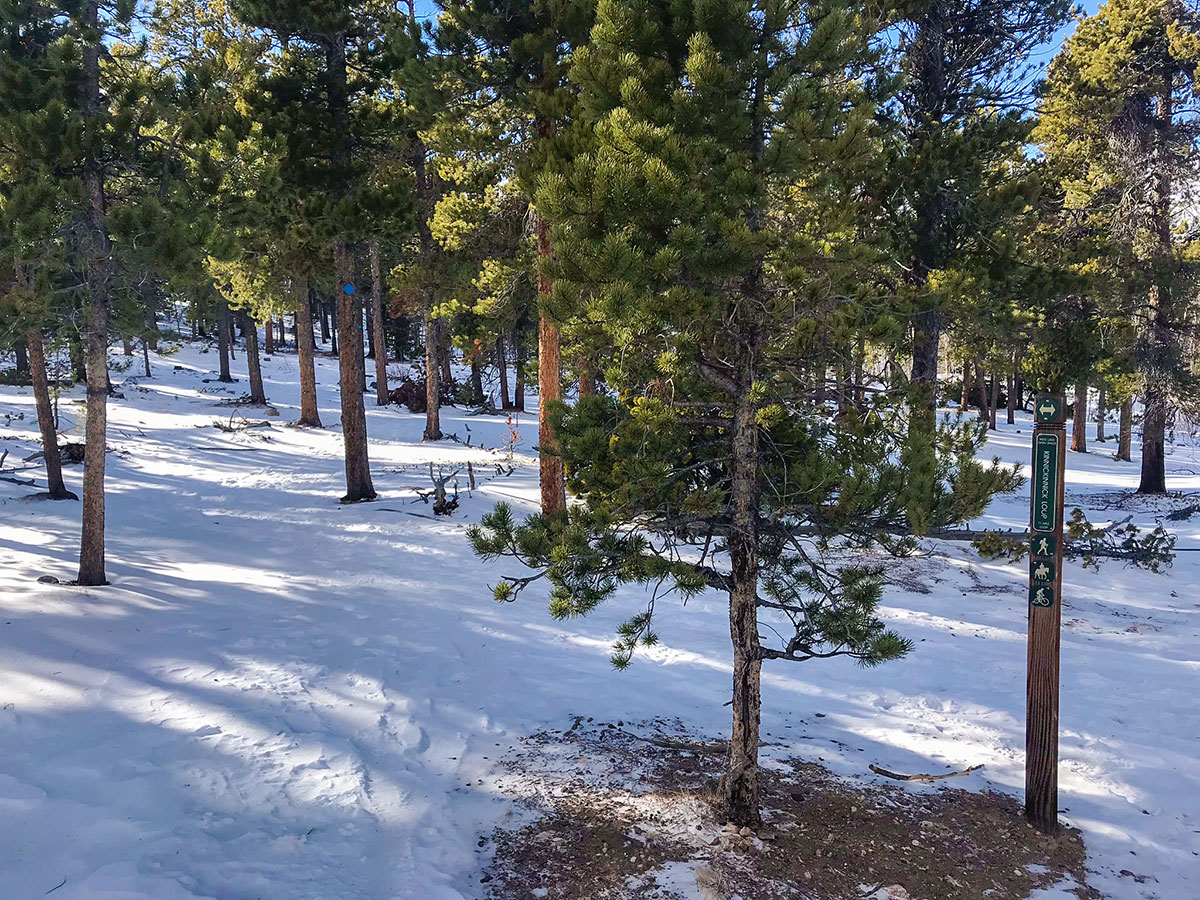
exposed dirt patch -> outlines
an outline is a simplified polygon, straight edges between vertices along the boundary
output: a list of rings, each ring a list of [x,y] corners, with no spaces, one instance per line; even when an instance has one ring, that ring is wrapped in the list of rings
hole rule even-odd
[[[1069,884],[1080,899],[1100,896],[1086,885],[1084,844],[1075,830],[1049,839],[1026,825],[1014,798],[994,792],[977,793],[948,787],[913,789],[887,784],[856,784],[836,776],[817,764],[797,761],[763,774],[764,826],[756,834],[719,821],[710,798],[725,750],[719,743],[692,740],[678,726],[661,723],[636,727],[622,723],[577,722],[569,731],[536,733],[505,759],[501,788],[520,797],[530,819],[523,827],[497,830],[490,840],[495,855],[483,883],[491,900],[542,898],[549,900],[789,900],[1025,900],[1035,888]]]

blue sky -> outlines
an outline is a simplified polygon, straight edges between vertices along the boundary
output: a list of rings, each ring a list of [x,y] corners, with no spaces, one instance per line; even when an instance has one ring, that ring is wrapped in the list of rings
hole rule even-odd
[[[1041,62],[1048,63],[1058,48],[1062,41],[1074,31],[1076,23],[1072,22],[1057,35],[1055,41],[1046,47]],[[419,15],[426,16],[432,16],[436,14],[437,4],[432,0],[416,0],[416,7]],[[1102,0],[1083,0],[1080,4],[1088,15],[1095,14]]]

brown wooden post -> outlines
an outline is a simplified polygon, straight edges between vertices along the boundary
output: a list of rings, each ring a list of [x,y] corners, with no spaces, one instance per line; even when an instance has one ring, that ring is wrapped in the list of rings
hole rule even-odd
[[[1065,456],[1065,398],[1060,395],[1039,395],[1034,402],[1035,424],[1033,439],[1033,474],[1031,495],[1029,617],[1027,672],[1026,781],[1025,814],[1030,823],[1045,834],[1058,832],[1058,738],[1062,557]]]

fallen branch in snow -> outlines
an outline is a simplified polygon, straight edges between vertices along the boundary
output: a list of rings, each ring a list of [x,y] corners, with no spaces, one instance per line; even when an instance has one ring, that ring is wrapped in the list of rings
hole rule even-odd
[[[964,770],[937,775],[929,774],[918,774],[906,775],[893,772],[872,764],[868,766],[872,772],[891,779],[902,781],[913,781],[930,782],[953,777],[965,776],[979,769],[983,768],[983,764],[974,765]]]
[[[473,409],[466,411],[466,415],[470,416],[487,415],[499,415],[500,411],[496,408],[492,400],[490,396],[482,404]]]
[[[1101,526],[1091,525],[1081,509],[1075,508],[1066,524],[1063,554],[1065,558],[1082,560],[1084,566],[1095,568],[1098,559],[1123,560],[1132,565],[1157,572],[1171,563],[1175,548],[1175,535],[1167,531],[1161,524],[1147,531],[1132,523],[1130,517]],[[931,531],[924,537],[949,541],[969,541],[986,558],[1006,557],[1018,561],[1028,552],[1029,532],[1024,530],[980,530],[963,528]]]
[[[243,417],[239,417],[231,416],[227,423],[215,419],[211,426],[226,433],[234,433],[255,428],[270,428],[274,426],[269,422],[258,420],[249,420]]]
[[[1164,517],[1168,520],[1175,521],[1183,521],[1187,520],[1200,511],[1200,504],[1194,504],[1169,513]]]
[[[29,480],[13,477],[12,476],[26,469],[35,467],[29,466],[18,469],[9,469],[4,474],[0,474],[0,480],[16,484],[22,486],[31,486],[35,484],[34,480]],[[9,450],[5,450],[0,456],[0,471],[4,471],[4,464],[9,454]]]
[[[425,514],[408,511],[389,508],[377,507],[376,511],[388,512],[435,520],[435,516],[430,516]]]
[[[411,488],[427,504],[433,499],[433,510],[436,515],[446,516],[452,514],[459,504],[457,477],[459,473],[457,469],[446,475],[434,476],[432,460],[429,464],[429,477],[434,486],[432,490],[424,491],[418,488]],[[447,495],[446,486],[452,479],[454,483],[454,494],[452,498]]]

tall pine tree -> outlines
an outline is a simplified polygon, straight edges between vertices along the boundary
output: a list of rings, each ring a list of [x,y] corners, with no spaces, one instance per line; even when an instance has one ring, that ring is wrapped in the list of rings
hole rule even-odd
[[[1175,228],[1191,199],[1197,175],[1194,147],[1200,132],[1195,75],[1200,58],[1200,15],[1183,0],[1110,0],[1083,21],[1052,63],[1037,136],[1047,154],[1064,172],[1063,205],[1100,238],[1105,252],[1099,262],[1112,276],[1108,295],[1135,298],[1127,317],[1139,326],[1132,357],[1140,376],[1144,409],[1140,493],[1165,493],[1165,437],[1174,409],[1182,405],[1196,410],[1195,383],[1184,355],[1190,341],[1186,323],[1195,300],[1197,272],[1191,258],[1188,231]]]
[[[1021,173],[1007,164],[1026,142],[1031,124],[1023,114],[1030,104],[1035,71],[1031,56],[1063,25],[1071,8],[1066,0],[905,0],[896,7],[897,26],[889,32],[896,54],[893,65],[901,75],[895,101],[882,110],[895,128],[895,156],[878,169],[883,178],[872,188],[887,216],[881,225],[894,240],[899,273],[897,280],[912,324],[911,411],[906,459],[912,475],[907,490],[912,528],[921,532],[929,527],[927,508],[935,489],[936,466],[933,455],[940,340],[947,324],[956,321],[955,297],[938,287],[958,281],[942,279],[942,270],[963,266],[963,255],[986,250],[999,208],[986,209],[990,182],[1008,172]]]
[[[861,79],[870,34],[850,4],[773,1],[666,3],[601,1],[590,44],[578,51],[573,72],[592,139],[567,170],[543,176],[536,202],[554,225],[556,289],[565,304],[590,304],[617,350],[606,376],[617,397],[592,395],[573,407],[553,406],[570,488],[584,503],[518,524],[502,505],[470,533],[477,554],[518,558],[540,572],[508,579],[495,592],[503,601],[544,575],[551,582],[551,613],[560,617],[586,614],[628,581],[655,586],[649,606],[624,623],[614,649],[614,664],[627,665],[636,645],[653,643],[655,602],[664,591],[691,596],[710,587],[728,594],[733,661],[731,741],[720,794],[726,816],[741,825],[759,822],[760,667],[764,659],[803,661],[846,654],[869,666],[899,657],[910,647],[876,616],[882,586],[877,573],[838,553],[847,543],[864,548],[904,520],[894,410],[863,403],[831,415],[802,376],[814,345],[839,306],[863,298],[859,282],[867,259],[856,244],[861,175],[878,159],[872,124],[875,110]],[[941,430],[935,519],[949,522],[978,513],[993,490],[1012,487],[1013,473],[974,462],[979,432]]]
[[[538,0],[444,0],[439,32],[442,49],[472,62],[478,77],[470,80],[480,85],[470,99],[487,104],[499,97],[520,117],[514,126],[524,131],[524,157],[517,169],[518,182],[529,201],[533,201],[537,179],[556,165],[561,137],[573,114],[573,92],[567,78],[571,63],[571,51],[585,43],[594,14],[595,0],[561,0],[549,4]],[[533,203],[534,227],[539,265],[538,372],[541,503],[543,512],[549,515],[565,508],[563,467],[549,414],[550,407],[562,396],[561,327],[566,312],[552,300],[553,287],[550,271],[555,252],[549,224],[542,210]]]

